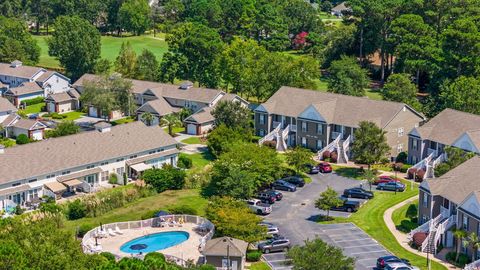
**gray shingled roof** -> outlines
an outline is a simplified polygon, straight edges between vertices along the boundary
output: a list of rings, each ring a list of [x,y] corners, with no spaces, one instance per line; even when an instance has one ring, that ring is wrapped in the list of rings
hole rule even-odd
[[[215,238],[207,241],[202,255],[209,256],[227,256],[227,246],[229,246],[229,255],[232,256],[242,257],[245,256],[248,245],[248,243],[244,241],[237,239],[229,237],[222,237],[218,238]]]
[[[447,145],[453,144],[463,133],[468,132],[473,141],[477,137],[477,148],[480,148],[480,135],[477,133],[480,129],[480,115],[476,115],[451,109],[445,109],[433,118],[423,125],[417,128],[417,130],[422,139],[426,139],[438,142]]]
[[[181,109],[172,107],[166,100],[162,98],[157,98],[159,99],[152,100],[147,102],[137,109],[137,111],[144,112],[158,113],[161,116],[167,115],[173,113],[173,112],[177,112]]]
[[[6,183],[11,181],[23,179],[65,170],[81,166],[114,158],[147,151],[152,149],[176,145],[177,143],[174,139],[164,132],[162,128],[158,126],[147,127],[142,122],[138,121],[132,123],[120,125],[111,128],[111,131],[103,133],[96,131],[90,131],[63,137],[49,139],[29,144],[16,146],[6,149],[4,154],[0,154],[0,183]]]
[[[11,63],[0,63],[0,75],[4,75],[25,78],[31,79],[36,73],[44,69],[38,67],[26,66],[22,65],[17,67],[11,67]]]
[[[353,127],[357,127],[360,121],[371,121],[383,128],[402,110],[406,107],[423,118],[420,114],[402,103],[369,99],[365,97],[357,97],[317,91],[283,86],[271,97],[262,106],[271,114],[283,115],[293,117],[297,117],[306,109],[311,105],[315,107],[320,114],[330,123]]]
[[[10,92],[17,96],[23,95],[30,94],[42,91],[44,90],[35,82],[25,82],[20,86],[13,88],[8,88],[10,89],[6,92]]]
[[[41,123],[35,120],[29,119],[25,119],[21,118],[16,122],[14,122],[14,124],[12,126],[23,129],[28,130],[32,129],[33,131],[32,127],[34,127],[37,123]],[[43,126],[42,128],[44,128]]]
[[[194,122],[200,124],[211,122],[215,120],[214,116],[211,114],[212,108],[213,107],[205,107],[195,113],[184,119],[184,122]]]
[[[0,98],[0,112],[6,112],[10,111],[12,112],[17,111],[17,109],[8,99],[1,97]]]
[[[434,195],[439,195],[459,205],[472,191],[480,191],[480,156],[476,156],[467,161],[438,178],[428,179],[423,182],[421,186],[429,190]]]

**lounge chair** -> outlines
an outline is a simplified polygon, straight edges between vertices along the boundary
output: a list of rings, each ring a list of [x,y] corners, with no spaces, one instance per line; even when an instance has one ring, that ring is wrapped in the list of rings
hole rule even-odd
[[[118,234],[114,234],[116,233],[111,229],[113,228],[108,228],[108,230],[107,230],[109,235],[111,236],[115,236]]]
[[[115,231],[114,232],[119,235],[122,235],[123,233],[117,225],[115,228]]]
[[[97,236],[101,238],[104,238],[108,236],[108,234],[105,230],[101,229],[97,231]]]

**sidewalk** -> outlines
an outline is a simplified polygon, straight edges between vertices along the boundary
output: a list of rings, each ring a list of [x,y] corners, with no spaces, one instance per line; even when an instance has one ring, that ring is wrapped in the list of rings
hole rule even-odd
[[[395,210],[403,206],[416,200],[418,200],[418,195],[408,199],[386,210],[383,217],[385,223],[388,228],[394,236],[399,244],[405,249],[410,252],[415,254],[426,258],[427,254],[412,248],[408,243],[407,235],[397,230],[395,225],[392,219],[392,215]],[[436,256],[431,258],[432,260],[437,262],[441,264],[449,269],[460,269],[452,265],[447,262],[441,260]]]

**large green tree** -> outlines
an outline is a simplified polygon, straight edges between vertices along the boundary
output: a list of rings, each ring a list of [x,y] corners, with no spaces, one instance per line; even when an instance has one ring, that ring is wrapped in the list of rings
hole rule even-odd
[[[140,55],[138,56],[135,67],[135,78],[139,80],[156,81],[158,77],[158,68],[159,64],[155,56],[150,50],[144,49]]]
[[[100,51],[101,47],[100,38],[100,34],[97,29],[86,20],[76,16],[71,17],[61,16],[55,21],[55,32],[49,40],[48,38],[49,53],[51,56],[55,56],[59,61],[62,67],[66,69],[67,73],[71,78],[73,82],[85,73],[93,72],[97,61],[100,57]]]
[[[145,182],[155,188],[157,192],[162,192],[166,190],[175,190],[182,189],[185,183],[185,178],[186,174],[185,171],[175,168],[170,165],[165,165],[160,169],[155,169],[157,168],[147,170],[143,173],[142,178]]]
[[[353,258],[343,255],[342,249],[329,245],[318,238],[311,240],[306,240],[305,245],[293,247],[287,254],[287,258],[292,259],[293,270],[322,270],[326,269],[333,270],[353,270],[355,261]]]
[[[243,130],[233,129],[228,127],[224,124],[220,124],[208,135],[207,140],[207,145],[209,150],[215,157],[219,157],[222,154],[229,151],[231,147],[238,143],[247,142],[251,141],[251,134]]]
[[[33,65],[37,63],[40,55],[40,48],[30,34],[22,21],[16,19],[12,19],[0,16],[0,62],[10,62],[18,59],[28,65]]]
[[[368,80],[367,71],[361,68],[358,64],[356,59],[352,57],[342,56],[340,60],[333,61],[329,69],[328,88],[329,92],[355,96],[365,96],[365,89],[368,85]]]
[[[216,104],[215,108],[210,113],[215,117],[215,125],[224,125],[230,128],[237,129],[248,129],[250,126],[251,115],[251,111],[245,106],[241,103],[236,101],[221,101]]]
[[[134,78],[136,73],[136,69],[137,57],[135,52],[129,41],[122,43],[119,53],[115,61],[115,71],[123,75],[124,77],[129,78]]]
[[[118,12],[118,19],[121,27],[126,30],[135,34],[136,35],[140,35],[144,33],[151,25],[150,15],[151,11],[147,0],[126,0],[121,6]]]
[[[420,109],[421,105],[417,98],[417,88],[412,82],[408,74],[397,73],[399,74],[393,74],[389,77],[387,82],[384,86],[381,93],[384,99],[387,100],[405,103],[418,110]]]
[[[328,189],[321,193],[319,198],[315,201],[315,207],[319,209],[327,212],[326,218],[329,219],[329,212],[331,208],[341,206],[344,202],[339,198],[339,194],[333,189],[331,187],[327,187],[327,188]]]
[[[387,142],[386,135],[385,137],[386,132],[376,125],[375,123],[367,121],[363,121],[359,123],[359,127],[354,131],[355,139],[352,146],[352,151],[355,161],[363,164],[367,164],[370,170],[370,165],[377,163],[381,161],[386,158],[390,150],[390,147]]]
[[[77,125],[72,121],[66,120],[67,121],[63,121],[56,126],[55,129],[49,130],[46,131],[46,137],[58,137],[70,135],[78,133],[80,131],[80,127]]]
[[[308,149],[301,147],[298,146],[286,152],[286,160],[288,165],[292,166],[296,170],[297,174],[304,170],[306,164],[313,164],[313,153]]]
[[[480,79],[473,77],[466,77],[462,76],[451,82],[447,80],[440,88],[440,93],[438,99],[439,110],[446,108],[450,108],[467,112],[476,114],[480,114]]]

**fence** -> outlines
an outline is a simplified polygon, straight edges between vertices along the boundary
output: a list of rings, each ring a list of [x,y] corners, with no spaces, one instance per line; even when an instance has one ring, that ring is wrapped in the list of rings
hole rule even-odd
[[[82,239],[82,248],[85,253],[96,253],[88,246],[88,242],[97,235],[99,231],[103,228],[103,231],[107,231],[109,229],[115,230],[117,226],[120,230],[133,229],[139,229],[147,227],[152,227],[152,224],[156,223],[160,223],[162,219],[165,220],[171,219],[173,221],[177,221],[182,220],[186,223],[192,223],[196,225],[201,226],[207,233],[201,237],[199,246],[199,250],[203,252],[206,242],[212,238],[214,233],[214,225],[208,220],[202,217],[190,215],[167,215],[159,217],[144,220],[112,223],[102,225],[102,227],[96,227],[86,233]],[[165,257],[174,262],[180,265],[184,265],[186,262],[179,258],[169,255],[165,255]],[[121,256],[115,256],[118,258]]]

